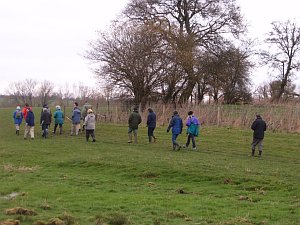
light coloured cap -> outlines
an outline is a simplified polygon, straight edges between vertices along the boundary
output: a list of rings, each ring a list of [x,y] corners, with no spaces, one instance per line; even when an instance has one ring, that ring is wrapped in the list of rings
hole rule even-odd
[[[93,113],[93,110],[92,109],[88,109],[87,112],[88,113]]]
[[[17,106],[16,109],[19,110],[21,109],[20,106]]]

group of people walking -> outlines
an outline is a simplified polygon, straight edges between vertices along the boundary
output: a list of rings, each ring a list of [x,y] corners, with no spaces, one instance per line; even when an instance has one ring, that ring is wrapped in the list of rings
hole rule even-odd
[[[86,133],[86,140],[88,141],[90,135],[95,143],[95,133],[94,132],[96,123],[95,116],[91,108],[86,108],[86,111],[83,118],[82,118],[81,111],[78,107],[78,102],[74,102],[74,107],[72,111],[72,115],[70,120],[72,121],[71,135],[78,135],[80,128],[80,123],[81,119],[84,119],[83,130],[85,127]],[[30,135],[31,140],[34,140],[35,115],[34,114],[31,107],[26,103],[23,109],[18,105],[13,113],[13,117],[15,126],[16,134],[19,135],[20,133],[20,128],[23,118],[25,122],[24,140]],[[47,138],[49,131],[50,125],[52,122],[52,114],[50,110],[47,105],[44,105],[41,114],[40,119],[40,123],[42,130],[42,137]],[[59,105],[56,105],[56,110],[53,115],[54,121],[54,128],[52,132],[55,135],[58,127],[59,129],[59,134],[63,134],[63,127],[65,116]],[[87,105],[83,106],[87,107]]]
[[[188,111],[185,123],[187,127],[186,131],[187,139],[185,145],[180,145],[177,140],[178,136],[182,133],[183,127],[183,120],[179,115],[178,111],[174,111],[169,123],[167,130],[167,132],[172,131],[172,139],[173,151],[178,151],[182,148],[188,148],[192,141],[192,150],[196,150],[196,143],[195,139],[199,134],[200,120],[194,115],[193,111]],[[81,120],[83,120],[83,125],[82,130],[86,132],[86,140],[87,142],[91,136],[93,142],[96,141],[95,137],[96,117],[92,109],[92,106],[86,102],[83,106],[82,111],[80,109],[75,101],[71,118],[66,117],[72,122],[71,135],[79,135]],[[22,110],[18,105],[13,114],[14,122],[17,136],[20,132],[20,126],[24,118],[26,125],[25,126],[24,139],[26,139],[29,135],[32,140],[34,139],[34,131],[35,121],[34,114],[31,107],[27,103]],[[251,146],[251,155],[254,156],[256,146],[258,146],[259,157],[262,155],[264,133],[267,127],[265,122],[260,115],[256,115],[256,119],[252,124],[251,128],[253,131],[253,140]],[[130,114],[128,120],[128,143],[138,143],[138,128],[142,121],[142,119],[136,106]],[[42,137],[47,138],[50,125],[52,121],[52,114],[47,105],[44,105],[41,114],[40,123],[42,127]],[[154,134],[154,131],[156,127],[156,115],[152,108],[148,108],[148,114],[146,123],[148,130],[148,137],[149,143],[155,143],[157,138]],[[58,127],[59,127],[59,134],[62,134],[65,116],[59,105],[57,105],[53,116],[54,120],[54,129],[52,133],[55,134]]]
[[[188,111],[188,116],[186,120],[187,132],[187,140],[185,145],[181,146],[177,141],[177,137],[182,133],[183,127],[183,123],[177,111],[174,111],[168,127],[166,132],[169,132],[172,128],[172,138],[173,150],[180,150],[182,147],[187,148],[192,140],[192,149],[196,151],[196,144],[195,137],[197,137],[199,133],[200,122],[196,116],[194,116],[193,111]],[[127,143],[132,143],[132,132],[134,136],[134,143],[137,143],[138,125],[142,122],[140,114],[138,113],[138,109],[139,108],[135,107],[129,117],[128,124],[129,124],[128,133],[129,138]],[[154,131],[156,127],[156,115],[152,108],[148,108],[148,112],[147,121],[149,143],[156,142],[156,138],[154,134]]]

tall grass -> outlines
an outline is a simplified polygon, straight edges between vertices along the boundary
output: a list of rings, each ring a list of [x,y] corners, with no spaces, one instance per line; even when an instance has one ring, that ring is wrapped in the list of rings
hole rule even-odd
[[[267,123],[269,129],[275,132],[281,131],[290,132],[296,132],[300,133],[300,104],[295,103],[277,104],[272,104],[268,103],[263,105],[214,105],[210,104],[196,105],[184,105],[181,107],[176,109],[183,118],[186,118],[188,110],[194,111],[196,116],[198,116],[202,123],[208,125],[216,125],[222,127],[229,127],[249,128],[254,119],[256,114],[259,113]],[[126,123],[128,118],[129,109],[117,104],[118,105],[110,105],[110,107],[102,106],[98,108],[99,116],[99,120],[103,122]],[[153,104],[151,106],[157,114],[158,118],[158,122],[161,126],[167,124],[175,108],[171,105]],[[147,117],[147,111],[142,113],[143,120],[145,121]]]

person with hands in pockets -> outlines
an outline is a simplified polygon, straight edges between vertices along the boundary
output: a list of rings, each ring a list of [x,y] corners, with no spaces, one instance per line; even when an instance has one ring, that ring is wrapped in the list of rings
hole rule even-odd
[[[169,125],[167,129],[167,132],[169,132],[172,127],[172,135],[173,151],[180,150],[181,146],[178,144],[177,140],[176,140],[180,133],[181,134],[182,132],[183,124],[182,120],[179,115],[177,111],[174,111],[173,114],[172,119],[170,121]]]

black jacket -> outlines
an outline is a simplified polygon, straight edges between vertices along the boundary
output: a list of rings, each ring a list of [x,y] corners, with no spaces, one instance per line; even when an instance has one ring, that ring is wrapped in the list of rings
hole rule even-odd
[[[41,114],[41,116],[40,123],[46,125],[50,125],[51,123],[51,114],[47,111],[43,111]]]
[[[267,127],[265,122],[261,117],[257,117],[257,118],[252,124],[251,129],[254,130],[253,137],[259,139],[263,139],[264,137],[264,131],[266,131],[266,127]]]

